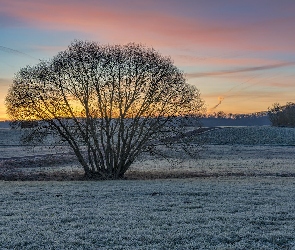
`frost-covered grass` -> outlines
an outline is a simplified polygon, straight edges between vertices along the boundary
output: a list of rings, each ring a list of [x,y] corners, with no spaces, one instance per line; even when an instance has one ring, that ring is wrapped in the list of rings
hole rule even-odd
[[[172,159],[176,161],[174,165],[164,159],[156,159],[153,157],[145,155],[141,160],[134,163],[127,174],[134,174],[136,171],[136,176],[141,176],[144,178],[152,173],[160,178],[170,173],[174,176],[199,176],[213,176],[238,175],[251,176],[255,175],[272,176],[295,176],[294,162],[295,162],[295,143],[295,129],[289,128],[277,128],[267,126],[263,127],[237,127],[218,129],[205,133],[201,139],[208,141],[200,155],[200,159],[196,160],[189,159],[184,155],[169,153]],[[13,130],[5,129],[0,129],[2,142],[5,142],[5,146],[0,146],[0,176],[3,180],[12,178],[3,178],[3,176],[14,176],[23,173],[27,175],[39,173],[58,171],[69,172],[83,171],[81,167],[67,146],[57,146],[53,147],[49,146],[23,147],[13,136]],[[6,146],[9,142],[13,146]],[[186,175],[182,175],[185,171]]]
[[[209,144],[226,145],[238,145],[236,144],[245,145],[286,145],[295,146],[295,128],[282,128],[266,126],[259,126],[257,127],[226,127],[221,129],[217,129],[203,134],[201,137],[205,142]]]
[[[149,172],[159,173],[158,174],[160,178],[162,173],[181,173],[192,173],[192,176],[273,176],[291,176],[295,177],[295,170],[294,166],[295,158],[295,146],[272,146],[266,145],[256,146],[234,145],[207,145],[204,150],[200,154],[200,158],[197,160],[193,160],[187,157],[183,156],[181,160],[183,160],[173,165],[163,159],[148,159],[141,162],[135,162],[131,167],[130,171]]]
[[[295,205],[295,171],[294,167],[295,157],[295,130],[286,128],[259,127],[225,128],[209,132],[203,135],[207,142],[199,160],[195,161],[183,156],[173,165],[164,160],[158,159],[153,160],[148,156],[132,165],[129,173],[153,173],[161,177],[161,173],[187,173],[186,177],[193,173],[208,176],[228,176],[216,178],[208,178],[156,180],[136,180],[89,182],[84,181],[42,182],[16,182],[0,181],[0,249],[158,249],[295,249]],[[71,153],[57,154],[69,150],[64,146],[48,147],[50,146],[24,147],[19,144],[17,132],[6,129],[0,129],[0,174],[16,174],[25,173],[29,175],[37,172],[74,171],[80,168]],[[177,160],[180,155],[170,155]]]
[[[294,204],[295,194],[295,178],[248,178],[215,178],[176,180],[138,181],[69,182],[0,182],[1,219],[0,224],[0,249],[181,249],[295,249],[295,208]]]
[[[6,146],[19,145],[20,143],[21,132],[20,130],[16,130],[7,128],[0,128],[0,146]]]
[[[200,137],[206,142],[204,143],[221,145],[230,144],[253,145],[295,145],[295,128],[291,128],[264,126],[250,126],[248,127],[225,127],[221,129],[216,129],[205,133]],[[20,146],[21,131],[12,129],[4,128],[0,128],[0,146]],[[192,126],[189,130],[195,130]]]

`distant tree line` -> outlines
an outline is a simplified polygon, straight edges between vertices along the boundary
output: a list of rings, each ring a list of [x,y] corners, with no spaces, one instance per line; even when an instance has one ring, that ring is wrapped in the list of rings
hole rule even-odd
[[[285,104],[287,105],[281,105],[277,103],[273,104],[273,106],[268,109],[268,113],[269,119],[271,122],[272,126],[283,127],[295,127],[295,103],[289,102]]]
[[[252,113],[246,114],[240,114],[226,113],[223,111],[217,111],[219,112],[215,112],[207,114],[203,114],[202,118],[216,118],[233,119],[251,118],[253,118],[262,117],[267,115],[267,112],[264,111]]]

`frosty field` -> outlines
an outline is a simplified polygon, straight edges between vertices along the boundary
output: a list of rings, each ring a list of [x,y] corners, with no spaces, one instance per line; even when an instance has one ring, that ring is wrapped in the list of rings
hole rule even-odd
[[[202,135],[201,140],[205,142],[204,149],[200,153],[200,160],[193,160],[183,155],[170,154],[174,164],[172,164],[163,159],[156,159],[148,155],[144,155],[141,160],[134,163],[126,175],[147,176],[151,176],[163,178],[185,175],[189,177],[198,176],[227,176],[231,175],[238,176],[295,176],[295,170],[294,166],[295,158],[295,129],[289,128],[276,128],[265,126],[267,127],[237,127],[218,129],[209,132]],[[19,131],[15,131],[7,129],[0,129],[0,179],[16,179],[15,177],[25,175],[23,176],[40,175],[41,180],[45,173],[60,172],[58,173],[81,172],[81,168],[73,155],[66,146],[57,145],[54,147],[47,145],[39,145],[34,147],[22,146],[19,141]]]
[[[0,229],[1,233],[0,244],[0,249],[295,249],[295,229],[294,225],[295,217],[294,199],[295,195],[295,178],[263,177],[250,177],[236,178],[209,178],[166,180],[122,181],[82,182],[0,182],[0,190],[1,214]]]
[[[203,135],[204,149],[200,154],[200,159],[196,161],[176,154],[171,157],[175,159],[174,166],[162,159],[153,159],[149,156],[145,156],[133,165],[127,175],[129,179],[140,176],[145,179],[145,175],[153,180],[131,180],[91,182],[85,181],[0,181],[0,249],[295,249],[295,145],[295,130],[286,128],[255,127],[217,129]],[[69,150],[64,146],[48,147],[50,146],[24,147],[18,143],[18,134],[6,129],[0,129],[0,173],[3,179],[10,176],[38,174],[42,177],[44,173],[72,173],[80,169],[73,155],[69,153],[60,154]]]

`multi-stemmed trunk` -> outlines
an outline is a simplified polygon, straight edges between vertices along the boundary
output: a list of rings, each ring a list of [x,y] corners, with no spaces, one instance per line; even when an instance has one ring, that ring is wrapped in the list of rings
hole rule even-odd
[[[174,117],[196,117],[203,105],[199,92],[195,87],[186,83],[183,73],[175,67],[169,57],[164,57],[154,50],[141,45],[129,44],[123,46],[117,45],[102,45],[92,42],[75,41],[67,50],[61,52],[50,61],[43,61],[34,67],[27,67],[20,70],[17,74],[6,98],[7,112],[14,121],[35,120],[42,121],[39,126],[32,129],[31,138],[49,133],[55,134],[68,144],[77,157],[85,172],[85,176],[89,178],[110,179],[122,178],[132,163],[142,152],[147,151],[157,154],[159,150],[156,143],[162,143],[171,148],[172,143],[164,139],[168,136],[175,136],[179,132],[183,132],[183,128]]]

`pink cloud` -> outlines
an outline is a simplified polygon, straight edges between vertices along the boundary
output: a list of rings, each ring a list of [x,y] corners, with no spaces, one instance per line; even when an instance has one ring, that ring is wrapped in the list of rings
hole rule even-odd
[[[203,1],[203,4],[211,5],[207,15],[183,15],[192,1],[188,1],[187,5],[181,2],[182,10],[169,11],[174,8],[155,8],[155,5],[170,4],[170,0],[165,1],[145,0],[104,1],[94,0],[81,1],[75,0],[53,0],[49,1],[41,0],[36,1],[32,0],[0,0],[1,4],[0,12],[9,17],[8,21],[15,19],[23,21],[21,27],[55,31],[72,31],[82,36],[77,39],[88,39],[110,43],[126,43],[131,41],[145,44],[169,53],[177,64],[192,72],[209,72],[208,78],[190,78],[190,82],[196,84],[207,99],[208,105],[213,107],[218,101],[217,97],[223,92],[227,91],[233,86],[238,86],[233,90],[239,90],[246,81],[249,87],[245,91],[245,98],[254,98],[249,104],[236,104],[230,100],[237,100],[242,96],[226,98],[219,107],[225,111],[240,107],[246,110],[248,106],[258,111],[265,104],[262,97],[264,93],[256,89],[259,87],[267,89],[276,88],[281,88],[285,90],[292,87],[292,81],[284,78],[270,79],[256,78],[248,82],[251,77],[262,74],[272,75],[271,70],[264,72],[265,67],[281,64],[285,54],[275,54],[270,56],[270,52],[287,52],[292,55],[295,50],[295,35],[293,31],[295,21],[294,10],[285,6],[277,1],[271,1],[270,8],[262,8],[265,12],[262,18],[251,13],[242,13],[245,19],[223,16],[213,16],[211,9],[221,8],[225,4],[218,1]],[[52,47],[42,46],[36,46],[31,42],[32,46],[49,54],[65,49],[61,46]],[[279,93],[281,97],[292,98],[290,93],[294,93],[294,90],[284,94]],[[268,98],[272,103],[277,94],[270,94]],[[257,3],[253,1],[251,10],[255,10]],[[214,98],[207,95],[211,92],[217,93]],[[286,71],[293,68],[280,68],[280,72]],[[251,92],[251,87],[255,87],[255,92]],[[273,16],[264,15],[273,12]],[[277,67],[268,68],[277,71]],[[254,99],[255,94],[261,96]],[[170,5],[176,4],[176,0]],[[280,15],[275,14],[280,11]]]
[[[177,64],[183,66],[194,66],[198,65],[203,66],[213,66],[211,65],[217,66],[221,68],[225,68],[223,67],[228,66],[236,67],[237,65],[240,67],[247,66],[249,67],[255,65],[268,65],[277,64],[281,63],[281,61],[272,59],[265,59],[261,58],[247,57],[252,54],[250,53],[244,52],[239,54],[231,53],[227,55],[218,55],[214,57],[206,56],[181,55],[174,55],[173,57]]]
[[[218,71],[204,72],[189,73],[186,75],[190,78],[203,77],[210,77],[226,75],[230,74],[241,73],[250,72],[261,71],[279,68],[291,66],[295,65],[295,62],[282,62],[284,63],[280,63],[269,65],[255,66],[240,68],[230,69]]]
[[[221,47],[228,50],[232,49],[269,50],[295,50],[295,44],[289,41],[295,39],[295,35],[291,32],[287,32],[295,21],[295,18],[283,18],[257,23],[237,24],[224,20],[219,21],[201,18],[192,18],[180,16],[174,16],[168,12],[162,13],[158,10],[149,8],[145,9],[128,10],[125,6],[115,6],[107,5],[102,3],[95,5],[96,1],[82,2],[66,2],[52,1],[48,2],[42,1],[19,1],[11,1],[3,7],[3,11],[41,29],[66,30],[70,30],[86,32],[97,38],[102,37],[117,42],[127,42],[132,41],[145,43],[149,45],[177,47],[185,46],[190,47]],[[274,29],[277,30],[282,27],[279,31],[285,37],[274,35]]]

